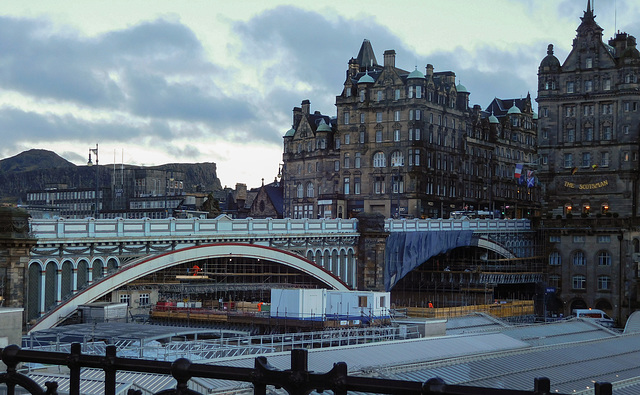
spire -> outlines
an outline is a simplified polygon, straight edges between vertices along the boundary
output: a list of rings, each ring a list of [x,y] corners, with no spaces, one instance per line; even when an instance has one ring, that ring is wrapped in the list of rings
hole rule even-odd
[[[590,0],[587,0],[587,9],[588,10],[584,11],[584,16],[580,19],[584,22],[594,22],[595,17],[593,8],[592,8]]]
[[[362,72],[365,69],[374,69],[374,67],[378,65],[371,43],[368,39],[364,39],[356,59],[357,62],[360,66]]]

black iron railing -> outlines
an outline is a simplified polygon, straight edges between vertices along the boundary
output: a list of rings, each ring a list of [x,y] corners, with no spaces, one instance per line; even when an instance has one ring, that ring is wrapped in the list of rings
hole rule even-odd
[[[57,394],[58,383],[54,382],[45,383],[46,388],[42,388],[28,376],[17,371],[18,364],[27,362],[69,367],[70,395],[80,395],[81,368],[95,368],[104,370],[104,394],[109,395],[116,395],[116,371],[126,371],[172,375],[177,381],[176,388],[157,392],[162,395],[179,394],[197,395],[198,393],[188,388],[188,381],[194,377],[228,380],[253,383],[255,395],[266,395],[267,385],[286,390],[291,395],[308,394],[312,391],[322,392],[330,389],[335,395],[346,395],[347,391],[386,394],[503,395],[551,395],[549,379],[543,378],[534,379],[534,389],[530,391],[451,385],[447,384],[439,378],[430,379],[424,383],[418,382],[354,376],[348,375],[347,366],[344,362],[336,363],[330,371],[325,373],[316,373],[308,370],[307,349],[296,349],[291,352],[291,370],[278,370],[268,364],[266,357],[260,356],[256,358],[254,368],[246,368],[215,365],[195,364],[184,358],[169,362],[116,357],[116,347],[112,345],[107,347],[105,356],[87,355],[81,353],[81,345],[74,342],[69,353],[28,350],[12,345],[2,349],[2,359],[8,370],[0,375],[0,384],[6,384],[8,395],[13,395],[17,386],[21,387],[33,394]],[[612,385],[608,383],[595,383],[594,395],[612,395]],[[142,391],[129,389],[128,395],[139,395]]]

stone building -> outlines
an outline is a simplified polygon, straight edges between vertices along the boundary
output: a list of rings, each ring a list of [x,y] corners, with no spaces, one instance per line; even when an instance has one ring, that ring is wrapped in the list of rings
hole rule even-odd
[[[515,100],[506,111],[500,112],[496,103],[494,115],[477,107],[469,108],[469,92],[463,85],[455,83],[455,73],[451,71],[436,72],[429,63],[422,74],[417,68],[410,72],[396,66],[395,50],[385,50],[383,65],[378,64],[371,43],[365,39],[356,57],[349,60],[342,92],[336,98],[337,118],[310,111],[310,101],[304,100],[301,107],[294,108],[292,128],[284,135],[283,195],[284,216],[295,218],[346,218],[362,213],[379,213],[387,217],[430,218],[448,218],[452,212],[463,210],[485,210],[489,213],[501,209],[504,215],[515,217],[534,216],[538,206],[537,195],[530,192],[538,187],[519,186],[514,176],[517,163],[532,162],[536,143],[535,134],[536,126],[529,97]]]
[[[587,0],[587,9],[582,17],[570,53],[562,64],[554,55],[553,44],[548,46],[547,55],[540,63],[538,75],[538,95],[539,119],[538,144],[540,165],[538,175],[543,187],[544,214],[542,228],[553,245],[549,258],[548,286],[557,290],[553,307],[557,312],[570,313],[572,309],[583,307],[601,308],[623,321],[638,304],[637,281],[640,241],[638,230],[638,152],[640,140],[640,84],[640,54],[636,48],[636,37],[618,31],[608,42],[603,41],[603,29],[597,24],[591,3]]]

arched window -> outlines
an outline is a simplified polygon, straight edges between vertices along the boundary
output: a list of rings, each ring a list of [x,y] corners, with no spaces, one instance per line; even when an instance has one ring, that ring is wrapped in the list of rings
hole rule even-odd
[[[573,255],[573,265],[580,266],[584,266],[586,262],[585,258],[584,253],[583,251],[576,251]]]
[[[601,266],[610,266],[611,264],[611,254],[607,251],[600,251],[598,255],[598,265]]]
[[[376,152],[373,157],[373,166],[376,167],[386,167],[386,161],[385,154],[382,152]]]
[[[561,265],[561,256],[559,252],[558,251],[554,251],[550,253],[549,258],[549,265]]]
[[[586,287],[586,277],[583,275],[574,275],[572,278],[572,288],[575,289],[585,289]]]
[[[297,186],[297,198],[303,198],[303,185],[300,183],[298,183]]]
[[[306,186],[306,191],[307,197],[314,197],[314,186],[312,182],[308,182]]]
[[[391,158],[391,166],[394,167],[399,167],[404,165],[404,157],[403,153],[399,151],[396,151],[392,153]]]

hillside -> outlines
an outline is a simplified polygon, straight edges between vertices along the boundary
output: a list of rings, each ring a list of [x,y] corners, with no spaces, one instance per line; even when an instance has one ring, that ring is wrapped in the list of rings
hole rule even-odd
[[[31,149],[9,158],[0,160],[0,172],[18,172],[35,170],[61,168],[77,167],[74,164],[68,161],[51,151],[39,149]]]
[[[95,168],[86,166],[76,166],[53,152],[45,150],[29,150],[10,158],[0,160],[0,203],[16,203],[20,200],[26,201],[26,192],[30,190],[40,190],[51,184],[65,184],[70,188],[81,188],[95,185]],[[185,192],[195,192],[198,187],[201,191],[214,192],[221,190],[221,185],[217,175],[216,163],[198,163],[192,164],[178,163],[149,167],[147,169],[169,169],[184,172],[185,176],[184,183]],[[108,185],[112,182],[109,171],[100,171],[100,185]],[[124,165],[128,168],[143,168],[139,166]]]

